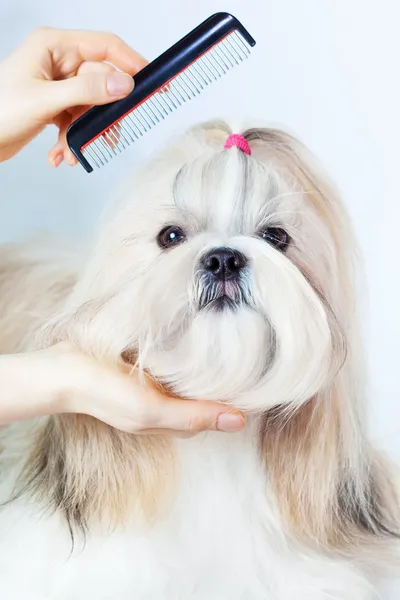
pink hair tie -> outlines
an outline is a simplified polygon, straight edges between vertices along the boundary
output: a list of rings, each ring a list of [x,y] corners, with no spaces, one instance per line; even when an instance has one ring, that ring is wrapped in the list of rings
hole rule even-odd
[[[248,155],[251,155],[251,150],[247,141],[242,135],[238,134],[232,134],[230,135],[229,135],[224,145],[224,148],[227,149],[233,146],[235,146]]]

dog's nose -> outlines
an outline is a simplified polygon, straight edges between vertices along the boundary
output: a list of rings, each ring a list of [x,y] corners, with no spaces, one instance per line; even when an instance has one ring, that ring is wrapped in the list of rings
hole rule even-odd
[[[233,249],[221,247],[213,249],[205,255],[202,261],[204,269],[211,273],[216,279],[223,280],[228,280],[237,279],[241,271],[247,264],[247,260],[243,254]]]

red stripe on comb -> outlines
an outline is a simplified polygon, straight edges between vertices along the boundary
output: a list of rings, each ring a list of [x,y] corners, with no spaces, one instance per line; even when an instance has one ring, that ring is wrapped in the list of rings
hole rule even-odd
[[[229,135],[224,145],[224,148],[227,149],[234,146],[238,147],[240,150],[249,155],[251,155],[251,150],[249,145],[247,141],[242,135],[238,134],[232,134],[230,135]]]

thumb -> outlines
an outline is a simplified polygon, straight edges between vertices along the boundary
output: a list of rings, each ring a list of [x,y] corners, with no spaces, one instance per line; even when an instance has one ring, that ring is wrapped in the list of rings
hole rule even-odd
[[[225,405],[210,401],[183,400],[171,398],[163,401],[158,414],[156,426],[158,428],[194,433],[209,430],[218,430],[228,432],[236,432],[242,430],[245,425],[245,419],[242,413]]]
[[[75,106],[86,105],[99,105],[108,103],[124,97],[133,90],[134,84],[134,80],[130,75],[120,72],[115,71],[111,72],[95,72],[79,75],[65,80],[50,82],[48,88],[47,100],[49,112],[56,114],[64,110]]]

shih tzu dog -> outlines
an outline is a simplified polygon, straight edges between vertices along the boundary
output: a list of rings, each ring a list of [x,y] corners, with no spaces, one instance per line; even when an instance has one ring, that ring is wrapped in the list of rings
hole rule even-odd
[[[1,324],[0,347],[4,353],[34,342],[41,347],[66,339],[99,359],[127,363],[154,376],[169,391],[184,398],[223,400],[246,412],[248,424],[242,433],[207,432],[185,440],[166,436],[135,436],[122,433],[86,415],[60,415],[4,428],[1,438],[0,597],[10,600],[373,600],[380,565],[396,559],[399,524],[399,496],[394,468],[371,446],[366,436],[363,363],[354,291],[353,234],[340,200],[306,149],[291,136],[276,130],[259,128],[232,135],[225,123],[212,123],[193,129],[151,163],[124,192],[102,227],[92,253],[85,264],[58,265],[56,255],[34,258],[27,248],[6,249],[0,269]]]

